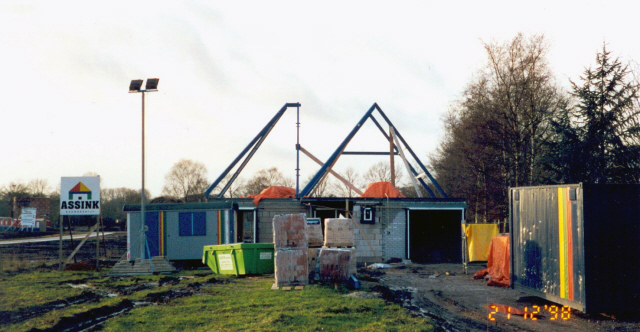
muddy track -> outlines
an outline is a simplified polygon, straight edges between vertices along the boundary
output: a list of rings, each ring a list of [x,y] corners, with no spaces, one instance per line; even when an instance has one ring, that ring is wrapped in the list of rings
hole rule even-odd
[[[95,288],[84,283],[94,278],[61,283],[70,287],[85,289],[81,294],[63,299],[49,302],[44,304],[23,308],[18,311],[0,311],[0,327],[18,323],[34,318],[55,310],[60,310],[75,305],[99,301],[104,298],[126,296],[145,290],[159,288],[165,286],[176,286],[186,278],[178,277],[163,277],[156,283],[142,283],[126,286],[107,288]],[[108,319],[125,313],[138,306],[165,304],[175,299],[196,294],[203,286],[230,282],[226,279],[220,280],[212,277],[203,280],[203,283],[197,282],[187,284],[182,287],[178,287],[148,294],[143,300],[135,302],[123,298],[117,305],[95,308],[75,315],[71,317],[64,317],[53,327],[43,331],[82,331],[101,324]],[[30,331],[42,331],[37,328]]]
[[[368,280],[367,285],[383,295],[385,299],[395,302],[412,311],[415,315],[428,318],[433,322],[436,331],[542,331],[546,332],[619,331],[640,331],[640,317],[618,317],[595,314],[588,315],[571,308],[566,316],[554,315],[545,310],[534,319],[516,313],[508,315],[505,311],[493,311],[488,307],[491,303],[522,310],[536,306],[542,308],[550,307],[556,304],[510,288],[490,287],[485,280],[473,280],[470,275],[465,275],[460,265],[452,264],[409,264],[405,266],[399,265],[376,272],[358,271]]]
[[[89,302],[96,302],[100,300],[101,296],[93,292],[86,291],[79,295],[60,300],[53,301],[40,305],[24,308],[18,311],[0,311],[0,325],[6,325],[18,323],[36,317],[53,310],[59,310],[74,305]]]
[[[416,316],[429,319],[434,326],[434,331],[439,332],[452,332],[478,330],[495,331],[505,331],[496,327],[489,327],[485,324],[472,319],[468,319],[457,315],[453,315],[439,305],[418,294],[417,289],[409,287],[392,287],[378,285],[373,287],[372,291],[380,293],[382,298],[386,301],[396,303],[409,310]]]
[[[65,332],[88,331],[92,331],[111,318],[124,314],[135,308],[143,306],[167,304],[176,299],[194,295],[202,287],[210,283],[201,284],[196,282],[183,287],[165,290],[148,294],[144,299],[135,302],[128,299],[124,299],[115,305],[94,308],[84,312],[78,313],[70,317],[62,317],[59,322],[50,328],[46,329],[31,329],[30,332],[43,331],[61,331]],[[95,297],[100,297],[99,293],[104,294],[114,290],[106,291],[102,290],[95,293]],[[178,278],[170,278],[170,281],[175,283],[181,280]],[[150,288],[148,287],[142,287],[137,291]],[[216,283],[215,278],[211,278],[212,283]]]

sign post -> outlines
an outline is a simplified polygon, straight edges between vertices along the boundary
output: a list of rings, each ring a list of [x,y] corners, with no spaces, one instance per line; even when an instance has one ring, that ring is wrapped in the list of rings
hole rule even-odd
[[[75,215],[100,215],[100,176],[91,176],[89,177],[61,177],[60,208],[60,217]],[[62,229],[63,225],[61,220],[60,227],[60,253],[59,255],[62,259]],[[59,269],[62,269],[63,263],[61,259]],[[71,227],[70,222],[68,227]],[[92,234],[93,228],[90,232]]]

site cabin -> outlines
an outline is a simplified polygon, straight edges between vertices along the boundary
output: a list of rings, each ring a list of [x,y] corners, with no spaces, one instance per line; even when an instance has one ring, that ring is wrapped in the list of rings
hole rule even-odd
[[[513,288],[589,313],[640,314],[640,284],[638,278],[640,271],[640,184],[566,184],[562,185],[511,188],[509,198],[511,241],[511,280]]]
[[[214,198],[205,203],[169,203],[145,205],[146,243],[145,256],[163,256],[170,260],[201,260],[204,245],[239,243],[273,243],[272,222],[274,215],[304,213],[308,218],[315,217],[320,218],[324,228],[324,219],[351,215],[357,224],[355,228],[355,244],[358,262],[379,262],[395,258],[420,263],[463,263],[463,235],[461,231],[466,207],[465,199],[449,198],[305,198],[301,199],[267,198],[260,201],[257,207],[251,198],[218,199]],[[141,230],[140,205],[125,205],[124,210],[127,214],[129,261],[140,257],[140,234]]]

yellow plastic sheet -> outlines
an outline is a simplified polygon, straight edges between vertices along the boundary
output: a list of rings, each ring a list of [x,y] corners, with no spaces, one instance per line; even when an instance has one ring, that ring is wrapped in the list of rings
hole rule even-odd
[[[467,239],[467,243],[469,256],[468,262],[477,261],[487,261],[489,253],[492,238],[499,233],[498,226],[497,224],[467,224],[465,228],[465,234]]]

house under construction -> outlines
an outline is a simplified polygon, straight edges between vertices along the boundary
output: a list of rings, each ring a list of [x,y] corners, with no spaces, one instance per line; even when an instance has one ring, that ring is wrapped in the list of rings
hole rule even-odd
[[[304,213],[309,218],[319,218],[323,224],[325,218],[349,217],[355,221],[355,241],[358,262],[378,262],[396,258],[420,263],[463,262],[463,240],[462,227],[466,205],[464,199],[448,197],[378,105],[374,103],[327,161],[323,163],[297,143],[298,161],[297,173],[299,173],[299,157],[300,151],[320,165],[320,169],[304,188],[300,189],[296,174],[296,188],[272,188],[253,198],[225,198],[224,195],[284,113],[291,108],[295,108],[299,115],[300,103],[292,103],[284,105],[241,153],[234,159],[226,170],[210,185],[205,194],[208,201],[204,203],[176,203],[146,204],[145,209],[145,228],[141,224],[141,205],[125,205],[123,211],[127,212],[129,260],[136,260],[144,251],[146,257],[163,256],[169,260],[201,260],[204,245],[239,243],[264,243],[273,242],[272,220],[275,215],[295,213]],[[406,199],[389,183],[374,183],[363,193],[331,169],[341,155],[389,155],[393,165],[394,156],[399,156],[411,179],[418,197]],[[389,152],[355,152],[346,150],[349,143],[366,121],[372,121],[389,143]],[[352,188],[360,198],[310,197],[318,185],[326,176],[333,176]],[[233,175],[221,190],[212,197],[212,193],[229,173]],[[381,117],[383,121],[377,120],[373,112]],[[386,123],[388,130],[384,129],[381,122]]]

